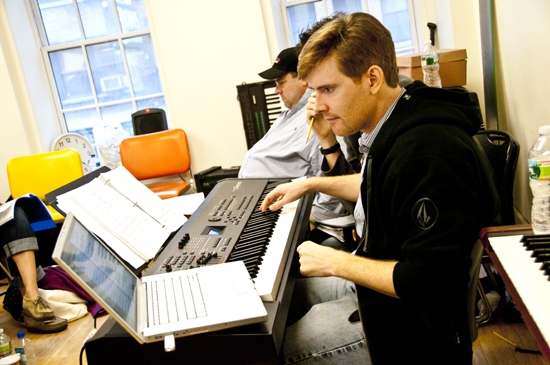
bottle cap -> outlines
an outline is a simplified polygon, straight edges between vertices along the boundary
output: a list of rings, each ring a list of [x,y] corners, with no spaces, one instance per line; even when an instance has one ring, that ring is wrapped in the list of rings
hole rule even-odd
[[[550,125],[544,125],[539,127],[539,134],[550,134]]]
[[[19,331],[17,334],[17,338],[21,339],[21,338],[25,337],[25,335],[24,331]]]

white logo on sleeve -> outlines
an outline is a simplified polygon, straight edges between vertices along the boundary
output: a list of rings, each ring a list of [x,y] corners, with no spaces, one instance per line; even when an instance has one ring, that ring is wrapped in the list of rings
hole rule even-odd
[[[412,210],[412,219],[421,229],[425,230],[430,229],[434,225],[437,220],[438,216],[438,211],[433,201],[427,198],[422,198],[416,202]]]

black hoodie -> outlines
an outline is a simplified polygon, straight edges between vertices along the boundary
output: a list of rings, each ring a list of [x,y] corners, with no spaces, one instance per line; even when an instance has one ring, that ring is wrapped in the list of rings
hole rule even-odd
[[[357,291],[361,316],[373,362],[377,364],[461,364],[471,362],[471,344],[468,332],[465,300],[471,251],[481,228],[490,225],[498,211],[498,197],[491,180],[488,170],[472,137],[481,128],[482,120],[479,108],[473,104],[468,92],[431,88],[418,81],[408,86],[371,146],[362,179],[361,194],[368,230],[356,254],[380,260],[398,260],[392,277],[398,300],[357,285]]]

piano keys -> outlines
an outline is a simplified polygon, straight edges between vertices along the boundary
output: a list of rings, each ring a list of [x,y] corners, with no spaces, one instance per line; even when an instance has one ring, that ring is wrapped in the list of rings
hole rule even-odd
[[[256,288],[263,301],[272,301],[276,297],[279,285],[281,281],[282,274],[284,267],[281,263],[284,263],[289,253],[288,244],[284,244],[290,236],[293,221],[297,207],[298,202],[294,202],[283,207],[280,212],[265,252],[261,265],[259,265],[255,281]],[[232,261],[235,257],[232,255],[229,261]]]
[[[258,292],[264,301],[272,301],[276,297],[292,236],[291,231],[298,205],[298,201],[287,205],[277,212],[260,212],[259,207],[265,196],[278,185],[290,181],[286,179],[226,179],[217,184],[215,188],[169,243],[144,275],[151,275],[167,271],[189,269],[195,267],[239,260],[243,261],[255,283]]]
[[[531,257],[534,258],[535,263],[541,263],[540,268],[539,268],[542,272],[546,279],[550,281],[550,235],[526,235],[528,236],[523,236],[521,240],[526,250],[531,253]]]
[[[238,99],[240,104],[248,150],[265,135],[282,110],[283,106],[279,96],[275,92],[275,81],[271,80],[259,82],[237,85]]]
[[[520,312],[525,323],[533,335],[546,359],[550,362],[550,283],[548,276],[547,263],[539,262],[537,256],[532,252],[535,246],[528,241],[540,241],[540,238],[532,239],[523,232],[517,232],[511,231],[509,235],[493,236],[489,233],[485,232],[482,239],[487,252],[492,262],[501,276],[509,293],[514,301],[514,303]]]

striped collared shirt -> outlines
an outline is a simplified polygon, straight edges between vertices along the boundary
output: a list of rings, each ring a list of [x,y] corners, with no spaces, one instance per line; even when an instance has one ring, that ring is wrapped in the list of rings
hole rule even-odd
[[[371,146],[380,130],[393,111],[396,105],[406,91],[404,88],[401,88],[401,92],[388,109],[384,115],[371,133],[367,134],[363,133],[359,139],[359,151],[363,154],[362,159],[361,180],[361,184],[367,157]],[[357,203],[355,207],[354,214],[356,225],[356,232],[362,237],[365,235],[367,227],[365,227],[365,210],[364,212],[361,196],[361,192],[360,190]]]

